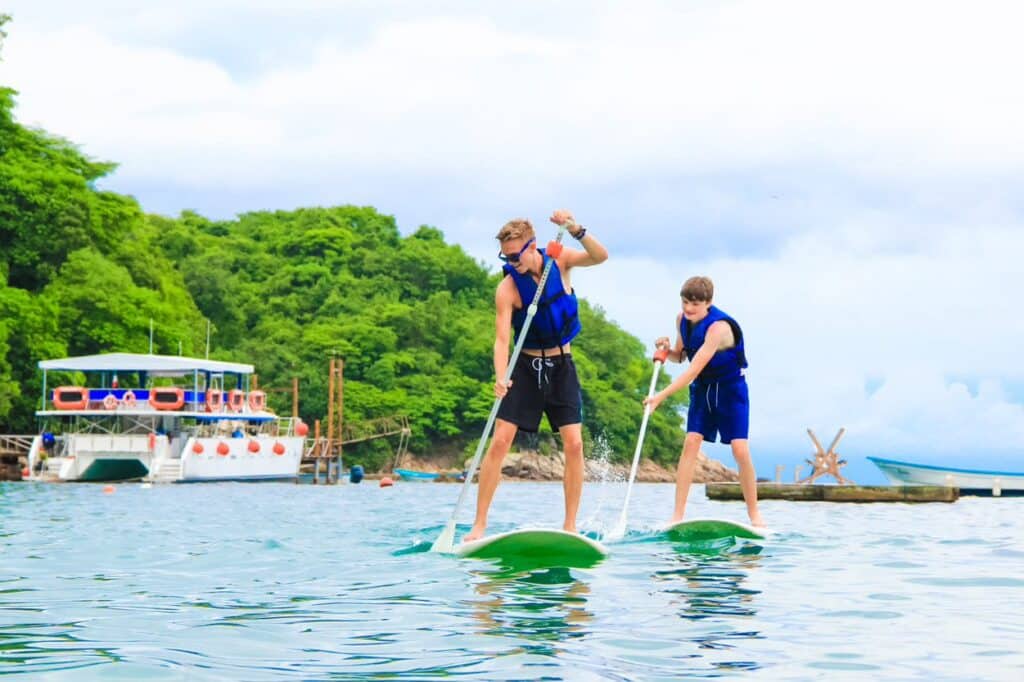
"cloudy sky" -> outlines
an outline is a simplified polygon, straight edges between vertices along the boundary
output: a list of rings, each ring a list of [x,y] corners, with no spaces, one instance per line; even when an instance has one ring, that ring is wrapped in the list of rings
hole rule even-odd
[[[1020,259],[1024,243],[1024,89],[1019,87],[1024,9],[1014,2],[637,1],[617,3],[570,2],[208,1],[161,2],[8,0],[5,10],[14,16],[0,67],[0,82],[20,90],[18,119],[73,139],[90,155],[122,164],[104,186],[137,197],[146,210],[172,215],[189,208],[214,217],[308,205],[369,204],[395,216],[404,232],[429,223],[479,258],[494,262],[494,232],[508,217],[529,216],[540,226],[553,208],[568,207],[613,254],[609,263],[574,277],[579,292],[644,341],[672,331],[680,284],[688,275],[707,274],[716,281],[716,303],[739,319],[748,338],[752,408],[751,444],[762,476],[784,463],[786,479],[811,450],[807,426],[826,442],[841,425],[849,431],[840,448],[859,482],[880,480],[863,457],[873,454],[933,463],[1024,469],[1024,329]],[[728,450],[717,444],[708,453],[729,461]]]

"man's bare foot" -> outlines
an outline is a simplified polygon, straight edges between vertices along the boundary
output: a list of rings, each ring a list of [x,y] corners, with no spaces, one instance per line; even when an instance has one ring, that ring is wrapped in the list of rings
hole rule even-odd
[[[751,525],[755,527],[762,528],[766,528],[766,525],[759,513],[757,513],[750,516]]]
[[[481,539],[484,535],[486,527],[480,527],[474,526],[471,530],[467,535],[463,537],[462,541],[463,543]]]
[[[579,533],[574,524],[567,523],[563,525],[563,530],[572,533]]]

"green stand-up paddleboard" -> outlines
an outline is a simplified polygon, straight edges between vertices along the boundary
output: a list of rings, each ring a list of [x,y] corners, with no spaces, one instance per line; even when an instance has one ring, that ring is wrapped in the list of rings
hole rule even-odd
[[[760,540],[766,539],[769,533],[767,529],[759,528],[743,523],[720,519],[705,518],[686,520],[673,524],[665,528],[663,532],[670,540],[688,543],[704,543],[725,540],[741,539]]]
[[[465,558],[498,560],[502,565],[520,568],[559,567],[587,568],[594,565],[607,556],[608,549],[598,541],[576,533],[553,529],[519,529],[460,544],[455,547],[455,555]]]

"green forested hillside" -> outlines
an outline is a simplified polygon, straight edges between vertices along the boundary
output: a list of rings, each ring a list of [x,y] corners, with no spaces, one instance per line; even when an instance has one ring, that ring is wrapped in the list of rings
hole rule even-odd
[[[38,360],[109,351],[147,352],[151,319],[156,353],[203,354],[207,319],[212,323],[212,357],[255,363],[263,385],[287,385],[291,377],[300,376],[302,416],[309,422],[326,414],[328,357],[333,353],[345,358],[345,416],[348,421],[405,413],[412,420],[414,450],[474,445],[492,403],[493,294],[499,277],[446,241],[440,229],[424,226],[403,237],[393,218],[368,207],[343,206],[245,214],[231,221],[213,221],[188,211],[177,218],[146,215],[132,198],[97,189],[95,182],[112,171],[115,165],[88,159],[69,141],[17,124],[14,114],[16,92],[0,90],[0,432],[32,432],[39,394]],[[591,440],[603,434],[618,461],[631,457],[640,418],[640,401],[651,371],[648,346],[621,330],[598,309],[583,302],[583,333],[574,347],[584,389],[586,435]],[[645,450],[658,461],[674,461],[681,441],[680,418],[672,409],[654,414]],[[372,467],[384,460],[383,443],[348,453]],[[271,405],[287,413],[289,397],[273,393]]]

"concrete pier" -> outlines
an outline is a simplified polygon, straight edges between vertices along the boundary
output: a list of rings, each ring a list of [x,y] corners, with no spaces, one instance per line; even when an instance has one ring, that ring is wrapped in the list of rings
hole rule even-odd
[[[758,499],[778,499],[796,501],[865,502],[955,502],[959,497],[959,489],[954,487],[938,486],[872,486],[758,483]],[[740,483],[707,483],[706,488],[707,498],[714,500],[743,500]]]

